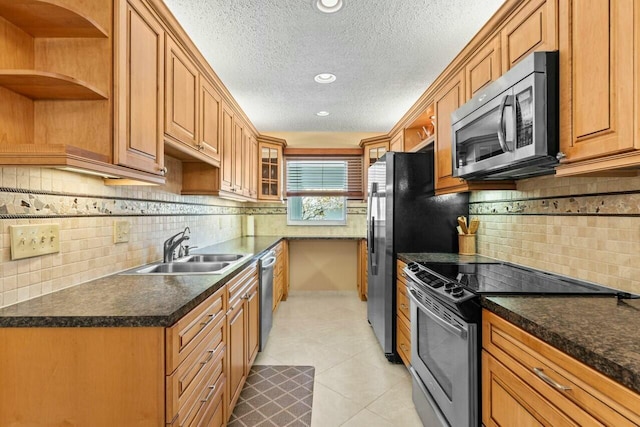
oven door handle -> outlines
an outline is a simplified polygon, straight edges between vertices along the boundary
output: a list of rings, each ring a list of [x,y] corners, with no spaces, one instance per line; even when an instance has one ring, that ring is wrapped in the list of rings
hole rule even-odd
[[[414,290],[410,288],[409,291],[409,295],[411,299],[418,307],[422,311],[426,314],[433,320],[448,331],[457,335],[466,340],[467,335],[467,331],[455,326],[451,324],[434,313],[421,303],[417,298]]]

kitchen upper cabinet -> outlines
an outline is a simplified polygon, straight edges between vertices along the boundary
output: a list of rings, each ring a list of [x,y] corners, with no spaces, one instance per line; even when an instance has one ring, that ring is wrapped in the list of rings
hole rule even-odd
[[[207,80],[202,74],[199,79],[200,85],[200,121],[198,142],[196,148],[206,156],[213,160],[215,164],[219,165],[220,159],[220,150],[222,103],[221,96]]]
[[[261,200],[282,200],[282,192],[284,168],[283,150],[286,145],[286,141],[282,139],[263,136],[259,136],[257,140],[258,144],[258,175],[259,179],[258,186],[258,198]]]
[[[639,98],[640,68],[638,64],[640,39],[640,4],[633,0],[622,0],[612,1],[598,0],[587,2],[568,0],[560,3],[560,124],[560,151],[564,156],[562,165],[557,168],[557,175],[586,174],[596,172],[610,173],[623,168],[640,166],[640,133],[637,126],[640,108]]]
[[[165,71],[166,81],[165,108],[165,134],[171,138],[190,147],[194,148],[198,142],[197,134],[198,120],[198,97],[199,93],[198,80],[199,74],[195,64],[191,61],[178,45],[171,37],[166,37],[166,67]]]
[[[537,426],[541,425],[558,426],[635,426],[640,425],[640,395],[610,379],[489,311],[484,310],[482,317],[482,421],[485,426]]]
[[[465,190],[465,182],[461,179],[452,177],[452,149],[451,114],[465,102],[464,73],[458,73],[450,78],[438,92],[436,92],[434,101],[436,120],[435,161],[435,185],[437,191],[448,190]]]
[[[117,6],[115,34],[116,40],[116,59],[114,75],[117,101],[114,120],[115,160],[117,164],[148,172],[163,175],[167,172],[164,166],[164,150],[163,131],[165,32],[158,19],[141,0],[120,0],[115,2]]]
[[[58,167],[68,167],[108,176],[132,178],[162,184],[162,144],[156,144],[157,129],[152,125],[158,123],[155,115],[143,125],[125,129],[119,128],[133,114],[136,118],[157,112],[148,108],[144,112],[139,102],[129,103],[127,89],[118,85],[131,72],[134,83],[132,89],[142,97],[154,100],[162,96],[162,90],[149,91],[137,84],[141,72],[154,72],[164,51],[141,52],[150,63],[142,65],[140,60],[125,65],[129,40],[134,37],[133,44],[140,43],[144,48],[156,42],[156,47],[163,47],[162,41],[154,40],[163,34],[154,17],[142,3],[106,0],[87,2],[82,0],[32,1],[0,1],[0,126],[0,165]],[[133,25],[125,29],[122,22],[130,11]],[[149,19],[150,33],[145,33],[145,19]],[[150,80],[164,77],[161,69],[159,75],[152,76]],[[139,139],[132,142],[131,135]]]
[[[530,53],[534,51],[550,51],[558,49],[557,0],[530,0],[523,3],[523,5],[513,16],[509,18],[500,32],[502,52],[502,73],[506,72]]]
[[[399,152],[403,152],[404,150],[404,136],[403,132],[400,132],[394,136],[390,141],[389,146],[389,151]],[[378,158],[381,157],[380,155]]]
[[[223,103],[222,108],[222,151],[220,173],[220,189],[231,192],[234,185],[234,170],[233,172],[235,157],[234,132],[234,114],[232,110]]]
[[[467,62],[465,66],[465,77],[466,99],[470,99],[479,91],[498,78],[501,75],[500,36],[495,36],[475,52]]]
[[[249,140],[249,157],[248,161],[249,165],[249,194],[250,198],[254,199],[258,199],[258,173],[260,167],[258,163],[259,158],[258,155],[259,152],[257,139],[254,135],[250,135]]]
[[[374,137],[361,140],[359,144],[363,149],[363,198],[366,200],[368,196],[368,168],[387,152],[390,151],[390,138],[386,135],[382,135],[380,136]],[[396,148],[399,144],[402,145],[403,138],[402,132],[395,136],[396,142]]]
[[[243,181],[244,177],[243,172],[247,166],[244,162],[246,145],[244,127],[243,123],[239,120],[235,119],[234,124],[233,153],[233,165],[232,169],[233,183],[231,191],[236,192],[243,195],[245,187]]]

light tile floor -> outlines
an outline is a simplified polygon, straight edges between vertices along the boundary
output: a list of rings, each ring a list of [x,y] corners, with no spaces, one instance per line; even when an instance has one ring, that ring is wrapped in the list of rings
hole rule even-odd
[[[411,377],[404,365],[391,364],[386,360],[371,328],[367,321],[367,302],[361,302],[355,292],[298,292],[290,294],[287,301],[281,303],[275,315],[272,329],[265,351],[259,354],[255,363],[261,365],[309,365],[316,366],[312,415],[312,427],[327,427],[340,426],[357,427],[422,426],[411,399]]]

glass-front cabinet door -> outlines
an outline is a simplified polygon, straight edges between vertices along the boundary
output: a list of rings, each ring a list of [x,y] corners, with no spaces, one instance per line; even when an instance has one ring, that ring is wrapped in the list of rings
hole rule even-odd
[[[259,177],[260,177],[258,198],[262,200],[282,200],[283,155],[282,152],[284,143],[262,141],[262,138],[258,138],[259,142]]]

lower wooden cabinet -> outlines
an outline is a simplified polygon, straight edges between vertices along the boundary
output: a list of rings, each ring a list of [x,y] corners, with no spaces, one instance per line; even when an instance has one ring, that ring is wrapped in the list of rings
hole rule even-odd
[[[482,388],[482,421],[485,426],[599,426],[640,426],[640,395],[614,381],[485,309],[483,313]]]
[[[358,251],[357,260],[358,264],[357,269],[357,282],[358,294],[361,300],[366,302],[367,298],[368,286],[367,288],[368,280],[368,258],[367,239],[362,239],[358,241]]]
[[[120,426],[197,426],[216,427],[226,425],[258,351],[259,335],[258,272],[257,263],[253,263],[170,327],[22,328],[0,328],[0,426],[37,426],[46,421],[47,425],[64,425],[105,427]]]
[[[403,272],[407,264],[401,260],[397,260],[396,301],[396,350],[402,360],[407,367],[411,365],[411,325],[410,304],[407,292],[406,273]]]
[[[226,287],[228,294],[228,309],[226,317],[228,338],[227,343],[227,384],[225,422],[229,420],[257,353],[259,342],[259,316],[258,293],[258,265],[254,263],[228,282]]]
[[[286,240],[282,240],[274,249],[277,261],[274,267],[273,302],[273,311],[275,312],[280,302],[287,299],[289,283],[288,274],[288,243]]]

